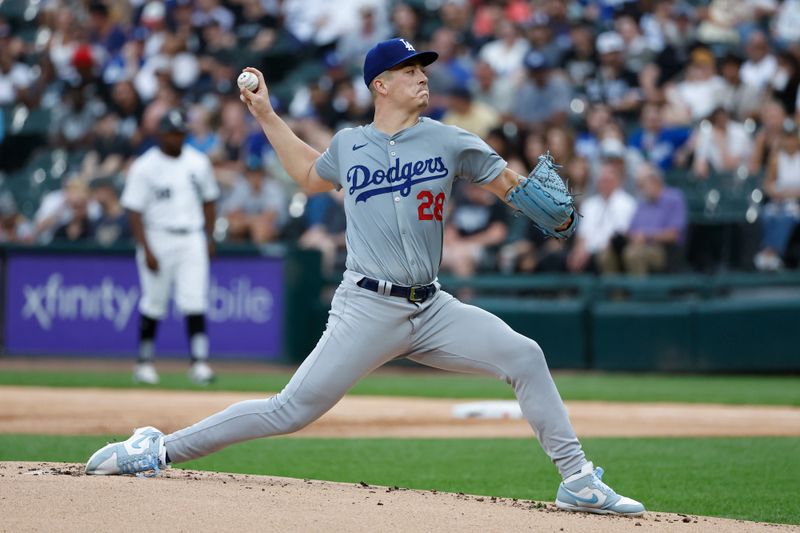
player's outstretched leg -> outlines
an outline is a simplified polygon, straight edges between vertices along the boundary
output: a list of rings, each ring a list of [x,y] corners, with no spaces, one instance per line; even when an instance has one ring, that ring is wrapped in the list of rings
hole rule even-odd
[[[127,441],[107,446],[92,456],[86,468],[88,474],[121,474],[162,468],[168,463],[178,463],[204,456],[232,444],[252,439],[290,433],[303,428],[326,412],[364,375],[385,363],[409,351],[409,342],[412,332],[407,316],[396,311],[405,304],[402,300],[388,299],[358,287],[350,280],[349,284],[340,286],[334,298],[327,328],[317,345],[281,392],[269,398],[239,402],[191,426],[165,436],[150,427],[152,441],[140,440],[142,434],[136,433]],[[160,452],[163,444],[164,454]]]
[[[414,349],[419,354],[409,357],[423,364],[447,370],[491,375],[512,384],[523,414],[532,427],[543,448],[560,472],[563,480],[558,490],[557,501],[560,508],[598,513],[635,515],[644,512],[644,506],[638,502],[618,495],[601,481],[602,469],[596,469],[586,459],[579,441],[569,420],[566,409],[550,374],[543,352],[537,343],[515,332],[499,318],[479,308],[461,303],[447,293],[438,293],[430,307],[423,310],[415,319]]]

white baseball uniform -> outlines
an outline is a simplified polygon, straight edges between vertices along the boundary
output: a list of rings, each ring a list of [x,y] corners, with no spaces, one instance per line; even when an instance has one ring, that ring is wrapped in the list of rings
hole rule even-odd
[[[432,367],[494,376],[512,385],[524,414],[547,453],[565,478],[581,469],[586,460],[538,344],[517,333],[497,317],[479,308],[464,304],[442,290],[436,281],[441,256],[445,206],[455,177],[481,184],[489,183],[505,169],[507,163],[479,138],[461,129],[422,117],[417,124],[393,135],[384,134],[372,125],[340,131],[315,165],[319,176],[345,189],[347,269],[333,299],[326,330],[315,348],[280,394],[267,399],[241,402],[188,428],[166,436],[165,443],[170,460],[180,462],[199,457],[238,441],[293,432],[305,426],[330,409],[361,377],[392,359],[405,357]],[[392,295],[392,288],[416,286],[415,291],[429,295],[423,302]],[[368,279],[374,290],[363,287]],[[435,292],[425,285],[434,283]]]
[[[205,313],[208,303],[209,266],[204,225],[203,203],[216,200],[220,194],[208,156],[188,145],[184,145],[179,157],[169,157],[157,147],[151,148],[132,163],[120,202],[125,208],[141,213],[148,244],[159,263],[158,273],[147,269],[143,249],[138,246],[136,257],[142,291],[139,308],[141,313],[153,319],[161,319],[166,315],[171,287],[175,285],[175,299],[179,309],[186,315]]]

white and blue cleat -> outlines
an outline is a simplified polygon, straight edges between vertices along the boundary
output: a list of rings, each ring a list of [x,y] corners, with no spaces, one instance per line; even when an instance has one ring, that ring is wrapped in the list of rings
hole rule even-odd
[[[641,503],[630,498],[619,495],[602,481],[603,469],[599,467],[595,469],[591,462],[587,462],[579,472],[567,478],[560,484],[555,503],[558,508],[563,510],[604,514],[614,514],[630,516],[638,516],[645,512],[645,508]]]
[[[162,432],[152,427],[137,428],[131,437],[125,441],[116,443],[110,443],[100,449],[91,456],[86,464],[85,473],[89,475],[113,475],[132,474],[157,475],[161,468],[166,468],[166,449],[164,443],[164,436]]]

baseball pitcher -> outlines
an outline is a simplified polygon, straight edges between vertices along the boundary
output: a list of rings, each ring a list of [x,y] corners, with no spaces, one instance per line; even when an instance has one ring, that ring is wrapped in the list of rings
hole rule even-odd
[[[208,384],[215,376],[208,364],[209,349],[205,321],[208,302],[209,257],[215,251],[212,236],[215,213],[214,203],[219,194],[211,163],[206,155],[184,143],[187,131],[186,119],[178,108],[167,112],[159,123],[159,145],[148,150],[131,165],[121,200],[122,205],[128,210],[132,231],[137,244],[136,258],[142,294],[140,302],[139,357],[133,375],[135,381],[153,385],[160,380],[154,366],[154,343],[158,322],[166,315],[173,285],[176,304],[186,318],[192,362],[188,377],[197,384]]]
[[[341,130],[322,155],[299,139],[271,107],[262,73],[252,68],[244,69],[258,77],[257,90],[241,89],[241,99],[261,125],[289,175],[308,193],[345,189],[347,269],[333,299],[326,329],[317,345],[281,392],[269,399],[240,402],[192,426],[166,436],[153,427],[139,428],[128,442],[146,442],[141,453],[121,443],[104,446],[89,459],[86,470],[90,475],[156,471],[167,464],[201,457],[239,441],[295,432],[327,412],[361,377],[392,359],[404,357],[435,368],[491,375],[512,385],[523,413],[563,479],[557,491],[556,505],[567,510],[612,514],[639,515],[645,510],[641,503],[619,495],[600,480],[604,472],[586,459],[538,344],[517,333],[493,314],[463,303],[441,289],[436,277],[441,258],[444,214],[455,178],[481,185],[533,220],[546,234],[563,239],[574,232],[578,220],[570,196],[551,158],[544,154],[530,176],[522,178],[507,168],[506,162],[472,133],[419,116],[429,103],[429,91],[424,67],[436,60],[436,52],[418,52],[403,38],[380,42],[366,54],[363,79],[374,97],[375,120],[367,126]]]

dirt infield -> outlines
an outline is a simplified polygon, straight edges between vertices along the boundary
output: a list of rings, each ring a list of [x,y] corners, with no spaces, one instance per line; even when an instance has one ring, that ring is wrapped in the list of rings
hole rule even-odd
[[[133,389],[80,389],[0,386],[0,433],[67,434],[129,434],[134,427],[152,424],[167,433],[184,427],[235,402],[256,397],[250,393],[172,391]],[[571,419],[579,436],[800,436],[800,408],[785,407],[650,403],[645,404],[572,401],[567,403]],[[464,437],[532,437],[531,429],[523,419],[453,419],[452,409],[463,400],[385,397],[348,396],[319,420],[295,435],[302,437],[404,437],[437,438]]]
[[[82,475],[82,465],[51,463],[8,463],[0,463],[0,532],[51,531],[113,532],[134,530],[141,533],[171,531],[322,531],[330,532],[421,531],[503,532],[522,531],[568,532],[708,532],[779,532],[800,531],[798,527],[663,513],[647,513],[638,519],[567,513],[556,510],[553,504],[445,493],[283,478],[188,471],[171,469],[154,479],[129,477],[92,477]]]

